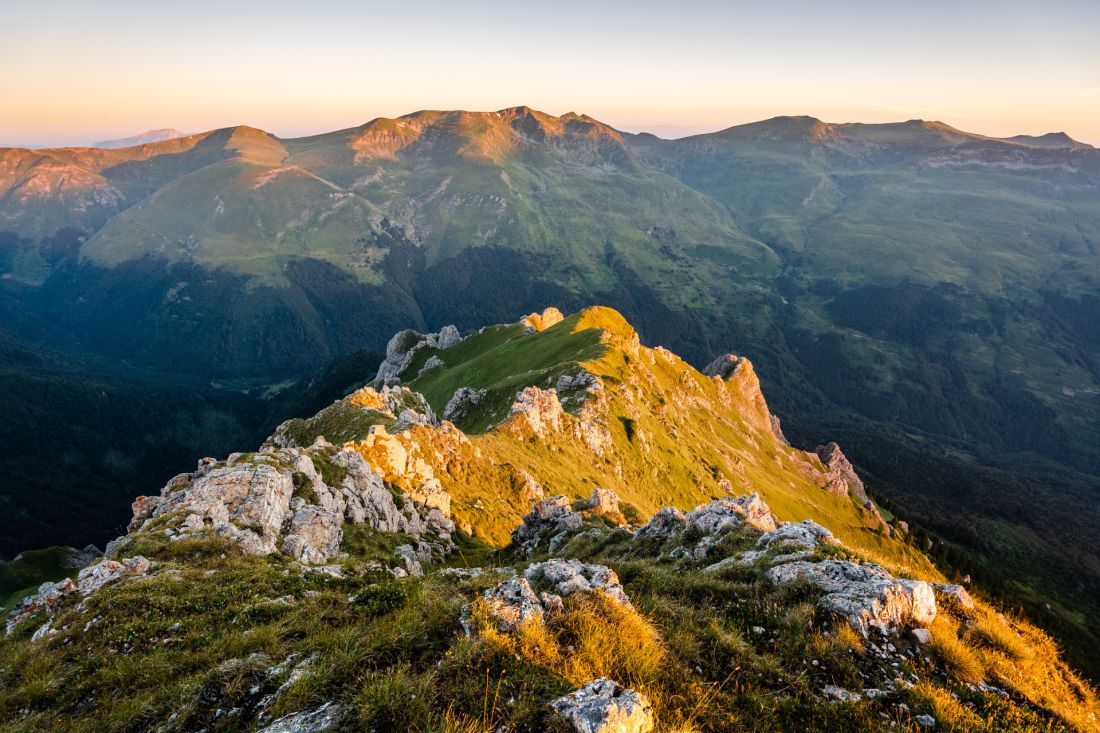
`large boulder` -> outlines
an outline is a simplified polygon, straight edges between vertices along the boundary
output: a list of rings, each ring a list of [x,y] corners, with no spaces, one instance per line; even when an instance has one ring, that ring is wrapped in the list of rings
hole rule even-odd
[[[522,523],[511,535],[511,540],[518,553],[528,557],[541,548],[555,546],[561,542],[566,533],[579,529],[583,523],[582,517],[574,511],[568,498],[562,495],[556,495],[536,502],[529,513],[524,517]]]
[[[630,606],[630,602],[614,570],[604,565],[587,564],[577,560],[552,559],[547,561],[533,564],[526,569],[523,577],[537,586],[549,586],[550,590],[559,595],[566,597],[578,593],[586,593],[601,592],[613,600],[625,606]]]
[[[577,733],[648,733],[654,729],[655,722],[653,710],[645,696],[607,678],[599,678],[588,683],[574,692],[553,701],[549,704],[555,711],[571,724]]]
[[[502,631],[510,632],[527,622],[542,622],[546,610],[543,600],[534,592],[526,578],[513,578],[502,582],[493,588],[487,589],[482,596],[485,609],[488,614]],[[469,617],[469,607],[463,609],[461,623],[467,635],[474,633],[474,628]]]
[[[649,521],[634,533],[633,541],[638,542],[642,541],[663,542],[682,532],[687,525],[686,514],[675,507],[667,506],[658,510]]]
[[[766,576],[773,584],[782,585],[800,581],[806,582],[826,592],[818,604],[820,608],[843,618],[856,630],[866,636],[872,628],[884,633],[896,633],[905,628],[914,626],[923,627],[930,625],[938,612],[932,587],[927,582],[896,579],[879,566],[872,564],[858,564],[848,561],[830,560],[816,563],[801,561],[782,564],[768,570]]]
[[[763,532],[774,530],[778,525],[777,519],[766,504],[755,494],[733,498],[725,497],[696,508],[687,514],[687,522],[690,527],[705,536],[717,536],[741,526],[746,525]]]

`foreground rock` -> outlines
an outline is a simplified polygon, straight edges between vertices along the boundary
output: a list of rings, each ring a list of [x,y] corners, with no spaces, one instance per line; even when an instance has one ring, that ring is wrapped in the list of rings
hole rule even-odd
[[[648,733],[654,729],[654,715],[651,705],[643,695],[606,678],[599,678],[588,683],[576,691],[551,702],[550,706],[573,726],[578,733]]]
[[[256,733],[318,733],[335,729],[344,717],[346,711],[342,705],[330,702],[312,711],[300,712],[291,714],[277,720]]]
[[[501,631],[509,632],[514,631],[525,623],[542,621],[548,607],[560,606],[560,597],[556,602],[551,598],[540,599],[525,578],[514,578],[502,582],[493,588],[486,590],[482,596],[485,611],[495,622]],[[468,606],[463,611],[461,623],[468,636],[475,630]]]
[[[885,634],[896,633],[908,627],[927,627],[938,613],[932,586],[926,582],[897,579],[875,564],[858,564],[848,561],[830,560],[817,563],[798,561],[776,566],[767,571],[766,577],[779,586],[802,580],[826,592],[817,604],[820,608],[844,618],[856,630],[866,636],[873,628]]]

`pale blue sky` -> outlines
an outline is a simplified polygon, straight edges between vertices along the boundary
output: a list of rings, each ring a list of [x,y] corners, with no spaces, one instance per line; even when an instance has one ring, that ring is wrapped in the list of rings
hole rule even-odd
[[[939,119],[964,129],[996,135],[1061,131],[1100,145],[1100,0],[990,3],[812,2],[557,2],[529,4],[491,0],[403,3],[314,1],[148,3],[0,0],[0,143],[76,144],[166,126],[192,131],[247,123],[286,136],[353,126],[377,116],[394,116],[424,108],[496,109],[523,103],[552,113],[585,112],[626,130],[648,129],[667,136],[714,129],[780,114],[809,114],[831,121],[881,121],[916,118]]]

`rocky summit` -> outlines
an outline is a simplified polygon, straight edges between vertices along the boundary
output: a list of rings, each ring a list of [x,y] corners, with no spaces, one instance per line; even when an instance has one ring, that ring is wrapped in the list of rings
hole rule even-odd
[[[264,731],[546,731],[592,733],[812,730],[1100,731],[1096,693],[1063,662],[1053,640],[1008,609],[944,575],[922,552],[900,518],[877,507],[873,483],[864,481],[835,442],[806,451],[787,443],[750,361],[727,353],[699,372],[667,349],[644,347],[632,326],[613,310],[596,306],[566,317],[554,308],[465,334],[452,326],[427,335],[410,329],[393,336],[378,373],[361,375],[365,385],[311,416],[288,420],[255,450],[199,459],[197,467],[134,501],[130,526],[99,558],[86,553],[72,578],[44,584],[13,605],[0,646],[0,731]]]

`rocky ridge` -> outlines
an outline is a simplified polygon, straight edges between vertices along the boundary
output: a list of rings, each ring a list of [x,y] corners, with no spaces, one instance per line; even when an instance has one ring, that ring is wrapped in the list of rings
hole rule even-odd
[[[785,445],[747,361],[728,356],[702,376],[662,349],[647,349],[615,321],[597,335],[581,321],[566,319],[533,331],[521,324],[467,338],[492,337],[509,347],[507,386],[467,384],[467,414],[439,420],[435,408],[451,402],[469,376],[451,350],[405,338],[393,361],[403,370],[348,396],[309,419],[286,422],[258,451],[202,460],[194,471],[176,476],[156,495],[135,500],[129,532],[73,581],[46,584],[16,607],[7,634],[41,655],[108,638],[112,654],[136,654],[145,646],[177,645],[191,608],[217,609],[220,602],[174,604],[181,578],[216,589],[232,583],[223,567],[249,568],[264,584],[245,581],[243,604],[220,622],[227,628],[276,618],[273,627],[311,636],[310,618],[336,637],[327,654],[366,654],[334,665],[307,644],[291,652],[242,654],[218,663],[225,699],[252,679],[244,699],[212,709],[204,720],[281,733],[353,726],[356,714],[382,729],[396,729],[378,674],[410,710],[442,680],[468,679],[499,657],[541,681],[508,688],[522,703],[505,703],[530,729],[641,733],[674,725],[685,689],[721,697],[721,708],[745,702],[723,693],[717,680],[737,674],[737,687],[793,696],[768,714],[778,727],[795,705],[812,712],[802,720],[853,720],[870,713],[894,724],[939,725],[947,703],[911,711],[929,684],[960,690],[952,700],[1010,700],[1015,714],[1046,715],[1052,704],[1004,666],[960,672],[944,650],[971,638],[993,649],[984,664],[1010,653],[1022,664],[1037,654],[1022,641],[1024,626],[998,617],[960,585],[949,584],[918,554],[873,519],[877,514],[854,496],[858,476],[835,445],[807,454]],[[693,491],[644,510],[619,492],[643,487],[657,496],[676,486],[677,474],[659,463],[663,456],[706,441],[712,429],[724,442],[681,482]],[[151,639],[113,633],[113,603],[147,605],[146,588],[170,589],[157,607],[179,614]],[[523,361],[524,347],[588,355],[539,372]],[[489,551],[476,537],[491,519],[509,522],[509,546]],[[166,717],[166,731],[199,729],[187,710],[207,704],[199,700]],[[1090,700],[1092,693],[1061,667],[1048,666],[1045,674]],[[483,432],[463,431],[487,409],[504,416]],[[347,663],[373,692],[352,693],[340,668]],[[387,654],[403,660],[411,648],[429,656],[378,670]],[[712,709],[705,730],[722,730],[731,719]],[[400,688],[417,667],[433,671],[413,688]],[[627,462],[628,450],[643,458],[644,472]],[[207,548],[202,572],[187,566]],[[325,693],[287,693],[308,684]],[[286,650],[280,630],[268,644]],[[12,667],[0,667],[0,681],[11,679]],[[467,551],[488,562],[467,564]],[[599,466],[599,484],[584,471]],[[234,650],[256,648],[238,638]],[[706,421],[685,421],[696,410]]]

